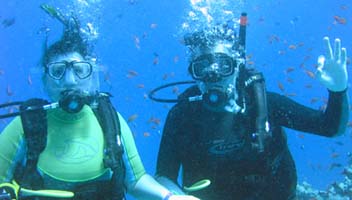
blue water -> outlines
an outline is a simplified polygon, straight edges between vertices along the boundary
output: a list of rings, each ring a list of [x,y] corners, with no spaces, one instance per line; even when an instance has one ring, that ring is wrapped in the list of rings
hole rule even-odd
[[[150,90],[159,85],[180,80],[190,80],[187,70],[186,48],[180,43],[181,36],[180,31],[181,24],[185,22],[188,12],[191,8],[189,0],[177,1],[155,0],[80,0],[61,1],[67,4],[58,4],[58,1],[41,1],[29,0],[25,1],[14,0],[1,3],[0,10],[0,103],[37,97],[45,97],[41,83],[41,74],[39,64],[43,46],[45,28],[50,28],[49,43],[55,41],[61,36],[62,26],[39,8],[40,3],[47,3],[64,9],[71,9],[83,12],[83,21],[92,22],[98,29],[99,35],[95,49],[104,72],[102,72],[101,85],[102,90],[111,92],[114,96],[113,101],[120,113],[127,119],[134,114],[139,116],[130,123],[140,155],[148,172],[154,175],[156,158],[163,125],[168,110],[172,105],[153,102],[145,97]],[[347,47],[347,52],[352,52],[352,4],[350,0],[327,1],[284,0],[264,1],[255,0],[241,3],[231,1],[234,6],[229,8],[237,15],[243,11],[248,13],[249,23],[247,30],[247,54],[251,56],[252,65],[264,73],[268,90],[291,95],[294,100],[314,108],[322,106],[327,97],[327,91],[314,79],[306,75],[306,70],[314,72],[317,57],[323,53],[322,37],[329,36],[332,40],[336,37],[342,38],[342,46]],[[317,189],[326,189],[328,185],[343,178],[341,174],[344,166],[352,160],[348,153],[352,151],[352,139],[351,128],[344,135],[337,138],[325,138],[295,131],[287,130],[289,146],[296,162],[299,180],[309,182]],[[4,127],[8,121],[0,120],[0,129]],[[172,98],[176,96],[170,91],[167,95]],[[151,122],[155,118],[161,122],[160,124]],[[136,76],[128,77],[132,70]],[[285,73],[289,68],[295,69],[291,72]],[[336,22],[336,15],[341,19]],[[350,64],[348,70],[351,76]],[[178,88],[181,92],[183,87]]]

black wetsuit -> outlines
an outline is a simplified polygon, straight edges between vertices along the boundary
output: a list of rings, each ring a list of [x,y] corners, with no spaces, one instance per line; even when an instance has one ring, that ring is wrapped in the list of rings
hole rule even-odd
[[[290,128],[301,131],[329,137],[333,136],[345,129],[348,118],[348,100],[346,91],[342,92],[329,92],[329,102],[325,112],[311,109],[296,103],[288,98],[275,93],[267,92],[268,114],[272,137],[265,142],[265,151],[261,154],[251,147],[250,135],[255,132],[254,115],[250,113],[246,115],[221,112],[213,112],[205,108],[202,102],[184,102],[176,104],[169,113],[164,129],[157,162],[157,175],[167,177],[176,182],[181,164],[183,169],[183,185],[188,186],[202,179],[211,179],[211,185],[201,191],[190,193],[204,200],[279,200],[292,199],[295,195],[297,180],[295,165],[288,147],[283,127]],[[194,87],[187,90],[183,95],[191,96],[199,93],[198,88]]]

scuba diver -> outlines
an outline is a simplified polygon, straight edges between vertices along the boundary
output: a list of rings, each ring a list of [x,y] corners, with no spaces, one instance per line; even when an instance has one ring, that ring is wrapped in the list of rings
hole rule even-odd
[[[315,110],[299,104],[283,95],[266,91],[263,75],[246,67],[245,49],[246,15],[244,12],[241,17],[238,36],[230,25],[220,25],[184,36],[184,40],[190,54],[188,70],[196,84],[188,88],[178,97],[177,102],[169,112],[164,127],[157,160],[156,180],[170,189],[182,193],[182,188],[196,181],[207,180],[209,185],[200,190],[187,192],[203,200],[259,200],[295,200],[297,180],[295,164],[288,147],[284,128],[288,128],[327,137],[333,137],[344,133],[349,115],[347,91],[348,76],[346,66],[346,49],[341,47],[340,39],[335,39],[335,49],[331,48],[329,38],[324,37],[325,55],[318,58],[318,66],[316,76],[328,90],[329,98],[325,111]],[[155,92],[165,86],[153,90],[150,94],[152,100],[163,101],[155,97]],[[182,183],[178,184],[179,174],[182,178]],[[170,99],[163,102],[171,102]]]
[[[153,177],[147,174],[137,151],[131,131],[123,118],[113,107],[108,93],[99,92],[99,70],[92,52],[92,46],[88,44],[89,40],[83,37],[78,20],[73,16],[66,17],[54,8],[44,4],[41,8],[64,24],[64,33],[60,40],[46,48],[42,58],[43,74],[42,80],[48,95],[54,103],[50,103],[46,100],[37,98],[18,103],[20,108],[12,122],[6,127],[0,135],[0,199],[53,199],[57,198],[83,200],[125,199],[126,192],[139,199],[172,200],[197,200],[197,198],[186,195],[174,195],[167,189],[155,181]],[[14,105],[10,103],[1,107]],[[9,117],[2,115],[0,118]]]

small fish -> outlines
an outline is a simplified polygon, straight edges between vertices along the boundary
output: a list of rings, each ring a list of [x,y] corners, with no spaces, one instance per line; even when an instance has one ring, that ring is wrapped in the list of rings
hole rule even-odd
[[[254,65],[255,64],[254,61],[248,61],[247,64],[250,65]]]
[[[8,96],[12,96],[14,94],[10,86],[11,85],[7,85],[7,87],[6,92]]]
[[[298,133],[298,138],[303,139],[304,139],[305,135],[301,133],[299,135]]]
[[[148,132],[144,132],[143,135],[145,137],[149,137],[150,135],[150,133]]]
[[[335,15],[334,18],[335,21],[340,24],[345,25],[347,22],[348,21],[344,18],[337,15]]]
[[[179,95],[179,88],[176,86],[172,88],[172,93],[178,95]]]
[[[169,74],[165,73],[162,78],[163,80],[167,80],[168,76],[168,75]]]
[[[348,6],[346,5],[341,5],[340,8],[342,10],[348,10]]]
[[[287,52],[284,50],[279,50],[278,53],[279,55],[283,55]]]
[[[342,164],[338,163],[332,163],[329,168],[329,170],[333,170],[334,168],[338,168],[342,167]]]
[[[32,85],[32,79],[30,73],[27,78],[27,83],[30,85]]]
[[[287,69],[286,67],[285,73],[289,73],[294,71],[296,69],[293,67],[288,67]]]
[[[305,73],[311,78],[315,78],[315,74],[311,71],[307,70],[305,70]]]
[[[285,89],[282,83],[278,81],[278,85],[277,83],[279,89],[283,92],[284,90],[285,92]]]
[[[321,98],[314,97],[312,99],[311,97],[310,103],[313,104],[319,101],[320,99]]]
[[[6,18],[8,19],[4,19],[2,22],[3,27],[6,28],[7,28],[15,24],[16,21],[15,18]]]
[[[300,42],[296,45],[299,47],[300,47],[304,46],[304,42]]]
[[[150,123],[154,123],[155,125],[159,125],[161,122],[162,121],[158,118],[152,117],[147,121]]]
[[[153,65],[155,65],[159,64],[159,55],[156,53],[154,53]]]
[[[143,84],[139,84],[138,83],[137,88],[144,88],[146,86]]]
[[[157,28],[158,25],[156,23],[152,23],[150,26],[150,28],[154,29]]]
[[[309,89],[313,87],[312,84],[307,84],[306,83],[305,88],[307,88]]]
[[[133,70],[128,70],[127,78],[131,78],[137,76],[138,74],[138,72]]]
[[[136,48],[139,49],[140,49],[140,40],[138,36],[134,36],[134,43]]]
[[[303,60],[306,61],[310,60],[311,58],[311,56],[310,55],[306,55]]]
[[[298,49],[297,48],[297,46],[292,44],[287,47],[292,50]]]
[[[331,154],[331,158],[338,158],[340,155],[337,153],[335,152]]]
[[[286,81],[289,83],[294,83],[294,80],[292,78],[288,77],[287,76]]]
[[[138,114],[134,114],[130,116],[129,117],[127,120],[128,123],[135,121],[138,117]]]
[[[175,55],[173,60],[174,62],[175,63],[179,62],[179,56],[176,55],[176,57]]]

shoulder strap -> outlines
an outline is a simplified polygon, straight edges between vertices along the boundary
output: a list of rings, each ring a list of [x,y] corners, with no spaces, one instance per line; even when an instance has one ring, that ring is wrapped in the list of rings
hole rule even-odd
[[[27,108],[34,107],[41,107],[49,103],[48,101],[41,99],[36,98],[25,101],[20,107],[21,115],[21,120],[23,128],[25,140],[27,145],[26,164],[25,168],[21,167],[22,171],[18,168],[14,175],[16,180],[20,182],[23,187],[34,189],[41,189],[43,184],[42,179],[37,170],[37,164],[40,153],[44,150],[46,144],[47,138],[47,125],[46,110],[42,109],[31,110]]]
[[[104,137],[106,145],[106,156],[104,160],[105,166],[110,168],[113,172],[112,179],[112,190],[113,192],[112,199],[123,199],[125,191],[124,183],[125,173],[125,169],[122,158],[123,150],[121,139],[121,135],[120,122],[117,113],[110,100],[111,95],[107,93],[100,93],[98,99],[98,105],[96,108],[92,108],[102,128],[104,133]]]

